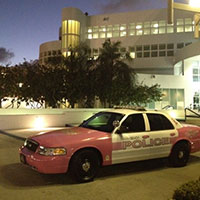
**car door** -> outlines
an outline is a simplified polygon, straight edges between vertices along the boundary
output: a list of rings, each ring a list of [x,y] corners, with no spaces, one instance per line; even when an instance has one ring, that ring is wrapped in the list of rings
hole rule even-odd
[[[152,158],[156,158],[167,157],[170,153],[172,146],[172,139],[178,136],[178,133],[173,124],[166,116],[162,114],[152,113],[147,113],[146,116],[147,116],[149,128],[149,136],[148,141],[146,141],[151,147],[151,156]]]
[[[132,114],[127,117],[122,123],[120,128],[121,132],[119,133],[113,133],[112,136],[112,163],[114,164],[134,161],[147,159],[150,155],[150,148],[151,147],[147,146],[144,147],[144,138],[149,137],[149,132],[146,131],[146,124],[145,119],[142,113],[138,113],[136,114]]]

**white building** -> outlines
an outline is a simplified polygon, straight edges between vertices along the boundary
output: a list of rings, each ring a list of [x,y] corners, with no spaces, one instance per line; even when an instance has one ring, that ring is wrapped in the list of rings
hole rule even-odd
[[[149,108],[155,108],[159,109],[165,106],[170,105],[177,109],[182,109],[186,107],[195,107],[199,106],[200,84],[200,40],[194,38],[194,24],[193,20],[194,12],[175,10],[174,17],[174,25],[167,24],[167,9],[150,10],[122,13],[106,14],[91,16],[76,8],[64,8],[62,11],[62,26],[59,31],[59,40],[47,42],[40,45],[40,55],[39,57],[40,63],[44,63],[49,57],[62,54],[67,56],[69,47],[74,47],[81,41],[86,41],[92,51],[92,56],[98,56],[102,44],[108,37],[113,41],[121,41],[121,52],[129,51],[131,55],[134,59],[130,64],[138,74],[139,81],[145,84],[150,85],[158,83],[163,91],[164,96],[161,102],[156,102],[149,105]]]

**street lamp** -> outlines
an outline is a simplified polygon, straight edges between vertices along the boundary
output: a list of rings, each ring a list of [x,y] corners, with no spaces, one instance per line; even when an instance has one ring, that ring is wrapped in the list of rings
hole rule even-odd
[[[174,3],[174,0],[168,0],[168,24],[173,24],[174,13],[174,9],[184,10],[186,11],[195,12],[194,17],[194,36],[195,38],[199,38],[199,31],[200,15],[200,0],[190,0],[189,5],[187,4],[178,3]]]

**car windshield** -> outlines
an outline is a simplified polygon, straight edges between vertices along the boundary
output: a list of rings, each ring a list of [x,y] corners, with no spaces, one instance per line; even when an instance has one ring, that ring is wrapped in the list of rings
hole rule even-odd
[[[123,117],[124,115],[119,113],[105,112],[101,112],[96,114],[87,120],[83,122],[80,126],[81,127],[97,130],[106,132],[110,132],[110,133],[114,130],[113,121],[120,121]]]

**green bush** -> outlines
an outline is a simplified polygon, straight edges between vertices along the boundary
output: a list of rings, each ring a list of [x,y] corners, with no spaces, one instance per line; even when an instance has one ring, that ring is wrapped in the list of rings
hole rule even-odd
[[[175,191],[173,195],[173,200],[200,200],[200,177],[199,179],[195,181],[191,181],[182,185],[178,188]]]

